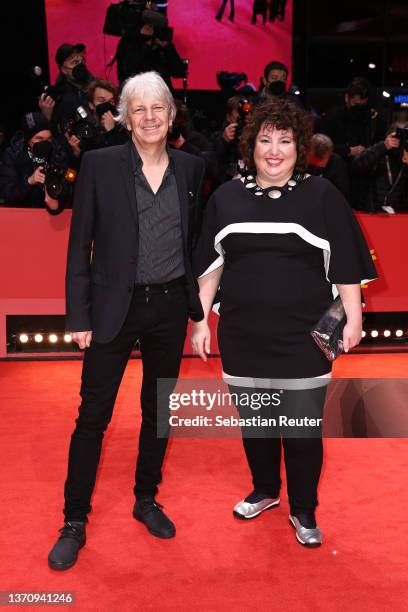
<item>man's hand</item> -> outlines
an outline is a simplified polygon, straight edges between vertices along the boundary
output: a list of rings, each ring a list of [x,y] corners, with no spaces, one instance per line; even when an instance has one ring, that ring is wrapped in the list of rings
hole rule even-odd
[[[230,143],[235,139],[236,131],[238,124],[235,122],[228,125],[227,125],[223,132],[223,138],[229,143]]]
[[[38,104],[41,111],[44,116],[49,120],[51,120],[53,112],[53,110],[55,106],[55,102],[52,97],[47,95],[48,94],[43,94],[39,97],[38,102]]]
[[[78,344],[79,348],[82,350],[86,348],[89,348],[92,340],[92,331],[82,331],[80,332],[72,332],[71,335],[74,342]]]
[[[154,32],[154,26],[150,24],[144,24],[140,31],[141,34],[147,36],[153,36]]]
[[[355,145],[357,146],[350,147],[350,151],[349,155],[353,157],[360,155],[365,149],[365,147],[361,145]]]
[[[44,200],[46,204],[49,208],[53,210],[57,210],[59,208],[59,204],[58,200],[53,199],[55,198],[50,197],[46,189],[45,190],[45,196]]]
[[[45,183],[45,175],[43,166],[39,166],[27,180],[28,184],[32,186]]]
[[[158,38],[155,38],[155,43],[160,46],[163,47],[165,47],[169,45],[169,41],[163,41]]]
[[[394,149],[399,147],[400,143],[399,139],[396,137],[396,133],[391,133],[385,138],[384,143],[385,146],[387,150]]]
[[[75,156],[78,157],[81,155],[80,140],[78,137],[73,134],[71,135],[67,132],[65,132],[65,136]]]
[[[106,111],[101,117],[100,121],[102,126],[106,132],[110,131],[115,128],[116,124],[116,123],[111,111]]]

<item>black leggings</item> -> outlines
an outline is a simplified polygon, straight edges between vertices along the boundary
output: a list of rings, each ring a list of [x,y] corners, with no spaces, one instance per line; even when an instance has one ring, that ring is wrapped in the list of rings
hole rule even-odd
[[[321,433],[321,421],[327,386],[306,390],[286,391],[267,389],[258,389],[229,386],[230,392],[237,399],[236,404],[241,418],[252,421],[254,416],[259,420],[253,425],[241,427],[243,443],[255,490],[277,498],[281,487],[280,469],[282,444],[283,444],[287,481],[287,489],[291,514],[313,513],[318,504],[317,493],[323,458],[323,449]],[[260,394],[266,394],[275,399],[270,406],[259,406]],[[253,405],[258,406],[254,411]]]

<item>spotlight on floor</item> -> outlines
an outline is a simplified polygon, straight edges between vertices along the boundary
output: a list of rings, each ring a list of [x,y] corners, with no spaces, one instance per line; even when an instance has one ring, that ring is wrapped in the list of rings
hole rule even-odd
[[[50,343],[54,343],[53,344],[57,343],[58,339],[58,337],[57,335],[52,333],[53,334],[50,334],[48,338]]]
[[[72,338],[71,334],[64,334],[64,341],[65,343],[69,343],[72,342]]]
[[[371,337],[375,338],[378,337],[379,334],[377,330],[372,330],[371,333]]]
[[[403,335],[403,330],[399,329],[397,329],[395,333],[396,337],[402,337]]]
[[[383,332],[384,337],[390,337],[391,335],[391,331],[387,329]]]
[[[34,339],[36,343],[41,343],[43,340],[43,335],[39,333],[37,333],[36,335],[35,333]]]
[[[27,334],[21,334],[20,333],[19,338],[20,343],[24,344],[28,342],[29,340],[29,338]]]
[[[363,330],[362,333],[362,338],[365,338],[366,336],[366,331]]]

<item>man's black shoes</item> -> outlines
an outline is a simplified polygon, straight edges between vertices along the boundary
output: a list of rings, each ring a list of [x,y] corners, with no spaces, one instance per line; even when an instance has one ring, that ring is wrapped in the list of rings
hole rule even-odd
[[[133,511],[133,515],[135,519],[145,524],[149,532],[156,537],[167,539],[175,536],[176,530],[175,526],[170,519],[166,516],[162,510],[163,506],[155,501],[154,498],[145,498],[136,501]]]
[[[65,523],[64,527],[60,529],[61,535],[50,552],[48,558],[48,563],[51,568],[55,570],[64,570],[73,566],[77,559],[79,549],[83,547],[86,541],[85,522],[71,521]]]

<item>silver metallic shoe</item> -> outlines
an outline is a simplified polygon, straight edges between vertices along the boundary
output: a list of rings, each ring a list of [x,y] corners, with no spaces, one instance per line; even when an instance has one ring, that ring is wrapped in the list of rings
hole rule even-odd
[[[320,529],[316,524],[316,528],[307,528],[302,525],[297,517],[289,514],[289,520],[292,525],[296,531],[296,537],[299,542],[303,545],[309,547],[317,547],[321,545],[323,541],[323,535]]]
[[[252,496],[247,497],[236,504],[233,510],[233,513],[236,518],[247,520],[252,519],[256,517],[264,511],[270,509],[279,505],[280,501],[280,497],[274,498],[267,497],[260,499],[262,500],[252,503],[245,500]]]

